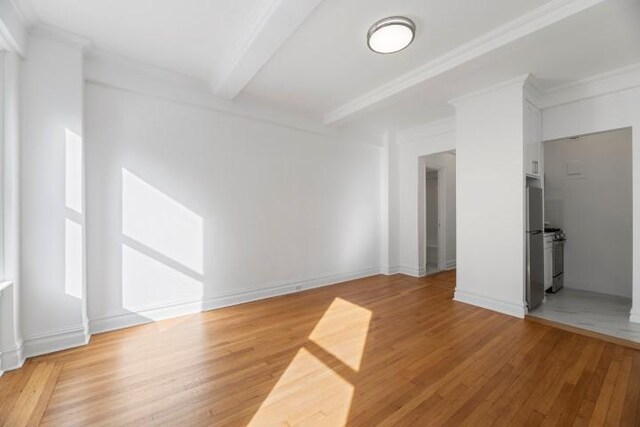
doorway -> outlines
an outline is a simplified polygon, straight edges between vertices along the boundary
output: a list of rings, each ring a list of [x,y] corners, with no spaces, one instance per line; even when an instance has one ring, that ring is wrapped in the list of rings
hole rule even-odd
[[[551,141],[543,143],[544,173],[544,188],[545,254],[545,280],[546,300],[529,315],[611,336],[640,342],[640,325],[629,322],[629,313],[632,307],[633,219],[632,194],[632,136],[630,128],[609,131]],[[563,237],[561,246],[556,247],[558,234]]]
[[[439,209],[439,179],[440,171],[433,169],[427,168],[425,173],[426,207],[426,273],[431,274],[442,270],[439,254],[441,221]]]
[[[455,151],[426,155],[419,158],[420,177],[419,230],[419,239],[421,275],[428,275],[455,268],[456,264],[456,162]]]

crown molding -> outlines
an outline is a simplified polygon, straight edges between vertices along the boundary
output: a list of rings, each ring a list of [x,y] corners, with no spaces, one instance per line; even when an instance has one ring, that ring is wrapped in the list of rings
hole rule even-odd
[[[489,52],[495,50],[596,5],[607,0],[553,0],[545,4],[456,48],[413,70],[324,115],[324,124],[335,124],[360,111],[442,74]]]
[[[212,82],[216,95],[229,99],[234,99],[246,86],[264,65],[271,58],[318,6],[322,0],[263,0],[249,31],[229,59],[228,65],[219,82]]]
[[[327,127],[312,119],[285,111],[245,96],[239,97],[233,101],[214,96],[206,82],[172,71],[92,48],[85,53],[84,76],[86,81],[103,86],[187,106],[204,109],[316,135],[341,142],[374,146],[379,145],[366,135],[348,134],[343,130]]]
[[[30,0],[9,0],[11,4],[12,4],[22,23],[28,28],[37,24],[40,20]]]
[[[396,142],[398,145],[435,137],[455,132],[455,116],[452,116],[415,127],[396,132]]]
[[[565,104],[618,92],[639,87],[640,87],[640,63],[638,63],[573,82],[544,91],[540,98],[540,108],[550,108]]]
[[[528,77],[524,83],[524,90],[525,98],[537,108],[540,109],[540,105],[542,104],[542,99],[544,92],[542,88],[541,83],[530,73]]]
[[[450,100],[449,103],[457,107],[463,105],[473,99],[479,98],[497,91],[518,87],[524,90],[525,84],[530,78],[531,74],[524,74],[508,80],[482,89]]]
[[[40,22],[29,30],[31,34],[64,43],[78,48],[81,50],[85,50],[90,48],[94,45],[92,39],[69,31],[64,30],[49,24]]]

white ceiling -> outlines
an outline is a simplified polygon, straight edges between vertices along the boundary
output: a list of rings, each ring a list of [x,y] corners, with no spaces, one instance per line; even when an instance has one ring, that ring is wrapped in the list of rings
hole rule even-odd
[[[221,61],[229,57],[230,51],[238,45],[245,29],[249,26],[263,0],[70,0],[22,0],[23,9],[32,9],[38,20],[92,39],[98,49],[194,77],[208,82],[216,69],[225,66]]]
[[[549,0],[406,0],[400,1],[378,0],[324,0],[315,12],[290,40],[273,57],[247,87],[248,92],[307,112],[314,115],[321,115],[438,56],[490,30],[547,2]],[[366,35],[370,26],[379,19],[392,15],[404,15],[415,21],[418,31],[414,42],[404,51],[391,55],[381,55],[371,52],[366,45]]]
[[[19,0],[25,14],[39,21],[91,38],[98,49],[193,77],[211,84],[213,93],[232,98],[242,91],[242,98],[253,98],[345,128],[404,129],[452,114],[448,99],[529,72],[533,73],[548,88],[628,65],[640,62],[640,0],[349,0]],[[377,55],[368,50],[365,37],[369,26],[380,18],[391,15],[406,15],[416,22],[418,29],[415,41],[408,49],[393,55]],[[470,45],[475,55],[459,55],[461,62],[448,61],[449,67],[418,79],[407,77],[434,64],[440,66],[441,60]],[[499,37],[487,38],[488,33]]]
[[[448,101],[458,97],[528,73],[534,75],[541,90],[549,90],[613,70],[640,63],[640,0],[608,0],[603,3],[582,12],[466,63],[448,72],[411,87],[353,115],[344,126],[353,127],[367,127],[376,131],[406,129],[454,115],[454,110]]]

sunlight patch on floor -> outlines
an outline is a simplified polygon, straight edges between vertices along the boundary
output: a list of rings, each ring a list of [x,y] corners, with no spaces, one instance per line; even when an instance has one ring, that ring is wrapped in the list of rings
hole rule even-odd
[[[359,371],[365,346],[372,314],[371,311],[340,298],[336,298],[316,326],[310,336],[310,340],[320,346],[355,371]]]
[[[297,425],[340,426],[346,423],[350,407],[354,387],[320,361],[308,351],[302,347],[298,352],[249,424],[256,427],[290,425]]]
[[[254,426],[298,425],[339,426],[346,424],[355,386],[319,359],[309,349],[302,347],[297,353],[254,416],[249,425]],[[340,298],[335,298],[308,338],[311,342],[354,372],[360,369],[372,315],[371,311]]]

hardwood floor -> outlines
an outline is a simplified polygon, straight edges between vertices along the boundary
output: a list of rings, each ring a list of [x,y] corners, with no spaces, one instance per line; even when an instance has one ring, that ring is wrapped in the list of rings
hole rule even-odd
[[[640,351],[623,346],[451,301],[455,276],[451,272],[420,279],[399,275],[388,277],[381,276],[94,336],[88,346],[29,360],[23,369],[5,374],[0,380],[0,425],[114,425],[209,425],[232,426],[257,425],[413,425],[505,425],[640,425]]]

